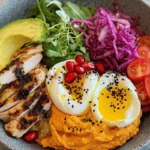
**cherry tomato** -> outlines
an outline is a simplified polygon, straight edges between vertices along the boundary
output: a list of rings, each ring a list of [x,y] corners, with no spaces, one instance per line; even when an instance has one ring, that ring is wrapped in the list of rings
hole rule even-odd
[[[65,80],[67,83],[71,83],[76,79],[77,75],[75,72],[69,72],[65,74]]]
[[[139,58],[134,60],[128,65],[127,72],[128,76],[131,80],[135,81],[140,80],[149,75],[150,73],[150,69],[149,64],[146,60]]]
[[[138,96],[142,105],[149,105],[150,103],[150,99],[148,95],[144,84],[140,84],[142,85],[138,87],[137,90]]]
[[[104,73],[105,71],[105,70],[102,64],[101,63],[97,63],[95,64],[96,70],[100,73]]]
[[[73,72],[74,70],[75,65],[73,61],[67,61],[66,63],[66,67],[69,72]]]
[[[150,98],[150,76],[147,76],[145,79],[145,87],[147,92]]]
[[[79,74],[84,74],[85,73],[85,69],[82,67],[78,65],[76,65],[75,68],[75,72]]]
[[[140,86],[144,85],[144,82],[146,81],[142,80],[141,81],[137,81],[133,82],[137,90]]]
[[[144,45],[138,48],[138,53],[141,59],[142,58],[146,60],[150,60],[150,48],[148,46]]]
[[[85,61],[85,60],[84,56],[80,55],[78,55],[75,57],[75,61],[79,64],[83,64]]]
[[[146,106],[142,106],[142,111],[143,113],[147,113],[150,112],[150,105],[144,105]]]
[[[148,45],[146,46],[150,47],[150,36],[142,36],[142,38],[141,36],[137,42],[140,46],[143,45]]]
[[[84,62],[86,63],[82,64],[82,66],[86,71],[90,71],[95,69],[95,64],[92,62]]]
[[[26,133],[23,138],[26,142],[30,143],[35,141],[38,137],[38,135],[37,131],[32,131],[27,133]]]

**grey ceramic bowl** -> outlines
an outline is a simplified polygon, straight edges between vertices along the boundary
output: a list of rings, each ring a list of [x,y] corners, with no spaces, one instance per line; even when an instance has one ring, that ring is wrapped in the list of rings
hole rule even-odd
[[[29,9],[35,4],[35,0],[0,0],[0,27],[16,19],[24,18],[28,16],[29,14]],[[141,28],[145,33],[150,35],[150,16],[149,18],[150,10],[149,6],[150,4],[150,0],[118,0],[119,3],[122,9],[128,14],[132,16],[139,16],[140,18],[140,26]],[[118,149],[119,150],[134,150],[138,149],[146,150],[150,150],[150,145],[149,147],[150,139],[150,117],[148,116],[143,119],[141,124],[139,133],[134,138],[129,141],[123,146]],[[5,132],[3,128],[3,124],[4,123],[0,122],[0,150],[6,150],[10,149],[15,150],[43,150],[41,149],[43,148],[36,144],[28,144],[23,141],[24,140],[19,140],[9,137]],[[99,6],[107,8],[112,9],[112,4],[115,0],[73,0],[73,2],[76,2],[83,5],[94,6],[99,7]]]

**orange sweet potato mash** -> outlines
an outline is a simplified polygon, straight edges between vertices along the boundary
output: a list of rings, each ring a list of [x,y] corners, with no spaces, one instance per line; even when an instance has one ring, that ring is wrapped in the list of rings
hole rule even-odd
[[[111,128],[101,121],[102,122],[98,122],[94,120],[93,120],[91,112],[90,112],[84,116],[81,117],[68,115],[60,111],[53,105],[52,106],[52,115],[50,119],[49,123],[51,130],[51,135],[45,138],[37,140],[39,144],[40,144],[44,147],[52,147],[59,150],[71,149],[76,150],[106,150],[113,149],[119,146],[122,146],[129,139],[133,137],[137,134],[139,130],[140,118],[142,114],[139,115],[139,116],[133,123],[126,127],[122,128],[116,128],[118,127]]]

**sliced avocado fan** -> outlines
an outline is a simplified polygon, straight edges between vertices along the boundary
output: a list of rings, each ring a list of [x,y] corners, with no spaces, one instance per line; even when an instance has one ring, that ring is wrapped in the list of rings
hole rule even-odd
[[[8,24],[0,29],[0,70],[6,66],[11,60],[11,58],[14,52],[16,51],[25,44],[29,42],[37,42],[41,43],[41,42],[45,41],[46,37],[47,29],[48,31],[48,26],[46,23],[39,19],[35,18],[27,18],[29,19],[24,19],[18,20]]]

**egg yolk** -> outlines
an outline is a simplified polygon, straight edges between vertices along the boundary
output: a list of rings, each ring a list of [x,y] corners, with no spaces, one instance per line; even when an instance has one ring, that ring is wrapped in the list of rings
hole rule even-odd
[[[119,82],[118,86],[115,86],[103,88],[99,94],[99,98],[98,96],[99,102],[98,104],[99,110],[104,118],[105,119],[112,121],[116,121],[121,120],[126,118],[126,113],[129,108],[131,104],[132,97],[130,89],[125,87],[121,84]]]
[[[66,83],[64,80],[63,85],[69,92],[70,97],[71,95],[72,100],[77,100],[79,103],[81,99],[82,101],[83,93],[83,88],[82,88],[84,83],[85,77],[84,75],[79,75],[81,76],[78,76],[74,82],[69,84],[70,83]]]

